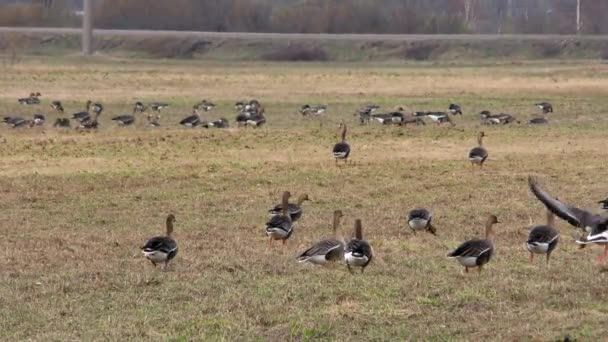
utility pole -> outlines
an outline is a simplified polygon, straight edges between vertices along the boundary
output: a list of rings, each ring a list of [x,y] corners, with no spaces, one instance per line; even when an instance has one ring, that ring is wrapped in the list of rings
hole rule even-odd
[[[581,21],[581,1],[583,0],[577,0],[577,4],[576,21],[576,33],[579,34],[581,33],[582,24]]]
[[[93,16],[93,0],[83,0],[83,8],[82,31],[82,54],[86,56],[91,55],[92,51],[92,44]]]

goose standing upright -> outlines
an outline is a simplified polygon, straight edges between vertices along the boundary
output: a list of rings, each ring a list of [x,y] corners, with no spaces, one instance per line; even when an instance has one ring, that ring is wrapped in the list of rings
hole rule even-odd
[[[90,118],[90,114],[89,112],[92,102],[91,100],[87,100],[85,107],[85,111],[79,112],[72,114],[72,119],[73,119],[82,123],[89,120]]]
[[[556,247],[559,241],[559,234],[554,227],[554,214],[550,211],[547,210],[547,221],[546,225],[537,225],[530,230],[526,245],[527,248],[530,253],[530,263],[532,263],[534,258],[534,254],[546,254],[546,263],[549,264],[550,256],[552,252]]]
[[[414,232],[418,231],[425,230],[431,233],[431,234],[436,235],[436,230],[432,223],[432,215],[427,209],[421,208],[419,209],[415,209],[411,210],[408,214],[408,225]]]
[[[293,222],[297,221],[301,217],[303,212],[302,207],[303,202],[310,200],[307,194],[303,194],[298,197],[297,203],[288,203],[290,217]],[[281,214],[283,211],[283,203],[277,205],[269,210],[269,214],[273,216]]]
[[[334,235],[333,238],[322,240],[316,243],[297,257],[298,262],[309,262],[313,264],[323,265],[331,261],[339,261],[344,259],[344,255],[345,243],[339,232],[340,219],[344,216],[341,210],[335,210],[333,217],[333,231]]]
[[[477,139],[478,141],[478,146],[471,149],[468,155],[468,158],[472,166],[476,164],[482,168],[484,163],[488,156],[488,152],[482,145],[485,134],[482,130],[478,135]]]
[[[178,249],[177,243],[172,237],[173,229],[173,225],[176,220],[174,214],[169,214],[166,219],[166,236],[159,236],[149,239],[141,249],[145,257],[156,267],[157,263],[163,263],[162,269],[166,271],[169,261],[171,260],[177,255]]]
[[[490,261],[494,253],[494,244],[492,239],[493,231],[493,225],[499,223],[498,218],[494,215],[490,215],[486,223],[485,239],[474,239],[466,241],[447,255],[450,258],[455,258],[461,265],[465,267],[465,272],[468,272],[469,268],[478,267],[478,271],[481,272],[484,265]]]
[[[369,265],[373,257],[373,251],[371,245],[367,241],[363,239],[362,228],[362,223],[360,219],[355,220],[355,238],[352,239],[346,244],[344,258],[350,272],[352,273],[352,267],[361,267],[361,273],[363,273],[365,268]]]
[[[345,123],[340,123],[341,133],[341,142],[335,144],[332,151],[334,157],[337,165],[339,159],[344,160],[346,165],[347,161],[348,163],[348,158],[351,150],[350,146],[346,141],[347,127]]]
[[[287,239],[292,235],[293,231],[293,223],[290,216],[288,211],[289,205],[288,199],[291,195],[289,191],[285,191],[282,196],[282,214],[273,216],[266,224],[265,230],[266,234],[269,238],[269,247],[272,246],[273,240],[282,240],[284,246]]]

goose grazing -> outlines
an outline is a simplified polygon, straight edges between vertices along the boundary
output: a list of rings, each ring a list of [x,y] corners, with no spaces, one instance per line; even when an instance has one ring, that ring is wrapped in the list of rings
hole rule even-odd
[[[93,113],[101,113],[103,110],[104,109],[102,104],[98,103],[93,103],[91,106],[91,111],[92,109]]]
[[[18,99],[18,102],[22,105],[36,105],[40,104],[40,99],[38,98],[42,95],[38,92],[36,93],[30,93],[30,96],[25,98],[22,98]]]
[[[174,214],[168,214],[166,221],[166,236],[159,236],[149,239],[141,249],[145,257],[156,267],[157,263],[163,263],[162,269],[166,271],[169,261],[171,260],[178,254],[178,247],[176,242],[172,237],[173,229],[173,225],[176,221]]]
[[[103,110],[103,106],[99,105],[101,104],[97,104],[95,105],[94,106],[95,114],[93,118],[92,119],[90,118],[86,120],[82,121],[79,127],[81,129],[91,130],[92,129],[97,129],[99,125],[98,120],[98,119],[101,114]]]
[[[150,108],[154,111],[160,112],[160,111],[169,107],[169,104],[165,103],[154,102],[150,104]]]
[[[252,115],[247,119],[245,124],[248,126],[256,127],[260,127],[266,123],[266,119],[264,115],[263,110],[260,110],[259,113],[254,114]]]
[[[219,118],[221,119],[215,121],[209,122],[205,122],[202,126],[205,128],[209,128],[213,127],[218,128],[227,128],[229,127],[229,123],[227,119],[223,118]]]
[[[348,163],[348,159],[350,152],[350,145],[346,141],[347,127],[345,123],[340,123],[341,133],[341,142],[335,144],[332,151],[334,157],[337,165],[339,159],[344,160],[346,165],[347,161]]]
[[[482,146],[483,138],[486,134],[482,131],[479,133],[477,138],[478,142],[478,146],[471,149],[468,155],[468,158],[472,166],[476,164],[482,168],[484,163],[488,156],[488,151]]]
[[[146,106],[141,102],[139,101],[135,103],[134,108],[134,112],[137,112],[142,113],[146,111]]]
[[[407,217],[409,227],[415,232],[418,231],[427,231],[436,236],[436,230],[432,223],[432,215],[427,209],[421,208],[419,209],[415,209],[411,210],[408,214],[408,219]]]
[[[539,103],[536,103],[535,106],[542,110],[543,114],[551,113],[553,112],[553,108],[551,104],[547,102],[543,102]]]
[[[71,127],[70,120],[67,118],[59,118],[54,122],[53,127],[67,128]]]
[[[266,234],[269,238],[269,247],[272,246],[273,240],[282,240],[284,246],[287,239],[292,235],[293,231],[293,223],[288,212],[290,192],[284,191],[282,198],[282,214],[273,216],[270,221],[267,222],[265,228]]]
[[[452,103],[453,104],[450,104],[448,108],[448,112],[449,112],[454,115],[461,115],[463,114],[460,106]]]
[[[362,223],[360,219],[355,220],[355,238],[351,239],[346,245],[344,255],[344,259],[350,272],[352,273],[351,267],[361,267],[361,274],[368,265],[371,261],[373,256],[373,251],[371,245],[365,240],[363,240],[362,227]]]
[[[202,101],[198,103],[193,106],[193,109],[198,110],[205,111],[209,111],[213,110],[216,106],[215,104],[206,100],[202,100]]]
[[[451,123],[449,116],[446,113],[442,112],[427,112],[426,115],[428,117],[435,123],[438,125],[440,125],[447,122]]]
[[[85,107],[85,111],[79,112],[72,114],[72,119],[73,119],[82,123],[83,122],[88,121],[91,117],[89,112],[92,102],[91,100],[87,100]]]
[[[344,255],[345,243],[339,232],[340,219],[344,216],[341,210],[335,210],[333,217],[333,230],[334,236],[332,238],[319,241],[303,252],[297,258],[298,262],[308,262],[313,264],[322,265],[332,261],[340,261],[344,259]]]
[[[302,207],[303,202],[309,200],[308,194],[303,194],[298,197],[297,203],[290,203],[288,204],[290,219],[294,222],[301,218],[303,212]],[[269,210],[269,214],[273,216],[281,214],[283,210],[283,203],[277,205],[273,208]]]
[[[326,111],[327,107],[326,105],[316,105],[312,106],[308,104],[304,104],[299,110],[300,114],[304,116],[316,116],[321,115]]]
[[[57,111],[57,112],[64,113],[64,109],[61,102],[59,101],[53,101],[51,104],[51,108]]]
[[[543,125],[548,124],[548,120],[547,119],[542,117],[537,117],[539,118],[533,118],[529,120],[528,124],[533,125]]]
[[[526,244],[527,248],[530,253],[530,263],[532,263],[534,258],[534,254],[546,254],[546,263],[549,264],[550,256],[552,252],[556,247],[559,241],[559,233],[554,227],[554,216],[551,211],[547,211],[547,221],[546,225],[537,225],[530,230]]]
[[[148,114],[147,117],[147,125],[150,127],[159,127],[160,125],[160,115],[157,115],[153,117],[151,114]]]
[[[196,110],[193,110],[192,115],[189,116],[183,119],[178,123],[181,125],[187,127],[194,127],[198,126],[201,122],[200,116]]]
[[[495,215],[490,215],[486,223],[485,239],[474,239],[466,241],[463,243],[453,251],[447,255],[450,258],[455,258],[461,265],[465,267],[465,272],[468,272],[469,268],[478,267],[479,272],[481,272],[484,265],[490,261],[494,253],[494,244],[492,240],[493,230],[493,225],[499,223],[500,223]]]
[[[599,203],[597,204],[601,204],[602,205],[602,209],[604,210],[608,210],[608,198],[605,199],[597,202]]]
[[[45,122],[45,116],[42,114],[34,114],[33,117],[33,124],[36,126],[42,126]]]

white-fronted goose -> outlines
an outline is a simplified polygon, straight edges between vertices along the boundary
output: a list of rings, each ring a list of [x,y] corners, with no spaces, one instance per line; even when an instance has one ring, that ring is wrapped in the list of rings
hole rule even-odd
[[[449,118],[447,114],[443,112],[427,112],[426,115],[429,118],[435,123],[438,125],[440,125],[443,123],[449,122]]]
[[[333,238],[322,240],[316,243],[298,256],[297,260],[300,262],[309,262],[313,264],[323,265],[331,261],[340,261],[344,259],[345,242],[339,233],[340,218],[344,217],[341,210],[335,210],[333,217]]]
[[[297,221],[302,215],[303,211],[302,210],[302,206],[303,202],[309,200],[308,194],[301,194],[298,198],[297,203],[289,203],[288,208],[289,206],[289,213],[290,217],[293,222]],[[268,211],[270,215],[277,215],[282,214],[283,210],[283,203],[277,205]]]
[[[482,145],[485,134],[482,130],[477,136],[478,146],[471,149],[468,155],[468,158],[472,166],[476,164],[482,168],[484,163],[488,157],[488,153],[486,149]]]
[[[361,267],[361,273],[363,273],[365,268],[369,265],[373,257],[373,251],[371,245],[367,241],[363,239],[362,227],[362,223],[360,219],[355,220],[355,238],[352,239],[347,243],[345,248],[344,259],[350,272],[352,273],[352,267]]]
[[[448,108],[448,112],[449,112],[454,115],[461,115],[463,114],[460,106],[457,104],[451,103]]]
[[[519,123],[513,115],[506,113],[492,114],[487,111],[480,112],[481,120],[482,125],[496,125],[501,124],[505,125],[510,123],[515,122]]]
[[[146,106],[141,102],[139,101],[135,103],[134,108],[134,112],[137,112],[142,113],[146,111]]]
[[[554,215],[551,211],[547,211],[547,221],[546,225],[539,225],[535,226],[530,230],[526,244],[527,249],[530,253],[530,263],[532,263],[534,258],[534,254],[546,254],[546,263],[549,264],[550,256],[552,252],[558,244],[559,240],[559,233],[554,227]]]
[[[17,116],[10,116],[8,117],[4,117],[3,122],[5,123],[12,128],[25,127],[33,127],[34,123],[33,124],[33,120],[25,119],[21,117]]]
[[[604,245],[604,249],[603,253],[599,256],[599,263],[604,264],[608,255],[608,217],[603,222],[596,225],[592,228],[588,235],[577,240],[576,243],[582,246],[590,244]]]
[[[200,102],[194,105],[193,109],[198,110],[205,111],[209,111],[213,110],[216,106],[215,104],[204,99]]]
[[[159,263],[163,263],[162,269],[164,270],[167,268],[169,261],[173,259],[178,253],[178,247],[176,242],[172,237],[173,229],[173,225],[176,220],[174,214],[168,214],[166,221],[166,236],[159,236],[149,239],[141,249],[145,257],[155,266]]]
[[[494,244],[492,239],[493,231],[493,224],[500,223],[495,215],[490,215],[486,223],[485,239],[474,239],[466,241],[463,243],[453,251],[447,255],[450,258],[455,258],[461,265],[465,267],[465,272],[468,272],[469,268],[478,267],[479,272],[481,272],[484,265],[490,261],[494,253]]]
[[[269,246],[273,245],[272,244],[273,240],[282,240],[284,245],[288,238],[292,235],[293,231],[293,223],[288,212],[290,192],[285,191],[282,196],[282,203],[283,209],[281,214],[273,216],[270,221],[267,222],[265,228],[266,234],[269,238]]]
[[[332,151],[333,156],[337,164],[339,159],[344,160],[346,165],[351,150],[349,145],[346,141],[347,127],[345,123],[340,123],[341,133],[341,142],[335,144]]]
[[[551,104],[547,102],[539,102],[541,103],[536,103],[535,106],[542,110],[542,111],[544,114],[551,113],[553,112],[553,108]]]
[[[418,209],[414,209],[409,212],[407,220],[409,226],[414,232],[419,231],[427,231],[436,236],[436,230],[432,223],[432,214],[428,210],[423,208]]]
[[[193,110],[192,115],[189,116],[183,119],[178,123],[181,125],[187,127],[194,127],[198,126],[201,122],[200,116],[196,110]]]
[[[219,128],[227,128],[229,127],[229,123],[227,119],[225,118],[221,118],[218,120],[209,122],[205,122],[205,123],[201,125],[205,128],[212,128],[210,127]]]
[[[100,126],[99,125],[98,119],[101,114],[103,110],[103,106],[102,106],[98,104],[95,107],[95,114],[93,118],[90,118],[81,122],[79,126],[80,129],[85,129],[87,130],[96,129]]]
[[[120,126],[127,126],[133,124],[135,121],[135,114],[138,110],[136,105],[133,109],[133,110],[132,114],[125,114],[117,116],[111,119],[112,121],[116,121]]]
[[[82,123],[89,120],[91,116],[89,112],[92,102],[91,100],[87,100],[85,107],[85,111],[79,112],[72,114],[72,119],[76,120]]]
[[[152,110],[160,112],[160,111],[169,107],[169,104],[166,103],[154,102],[150,104],[150,107]]]
[[[260,127],[266,123],[266,119],[262,109],[261,111],[260,109],[259,113],[254,114],[249,117],[246,121],[246,125],[249,126],[256,127]]]
[[[61,102],[59,101],[52,101],[51,106],[51,108],[57,111],[57,112],[64,113],[64,109]]]

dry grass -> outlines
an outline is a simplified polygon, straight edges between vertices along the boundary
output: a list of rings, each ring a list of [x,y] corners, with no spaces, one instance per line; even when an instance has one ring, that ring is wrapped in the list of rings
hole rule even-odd
[[[541,222],[545,214],[526,189],[527,174],[539,174],[550,190],[563,199],[592,209],[608,192],[605,180],[607,110],[602,92],[608,85],[605,65],[581,63],[466,66],[432,65],[203,64],[167,61],[100,60],[91,62],[28,59],[24,63],[2,70],[0,104],[4,113],[32,114],[35,109],[16,106],[16,99],[34,90],[43,92],[46,112],[51,99],[63,100],[69,112],[79,110],[86,98],[103,101],[108,109],[99,132],[90,134],[42,129],[0,131],[0,206],[4,216],[0,276],[0,339],[7,340],[407,340],[557,340],[567,334],[585,341],[604,338],[608,307],[603,299],[607,277],[595,263],[598,249],[577,250],[568,225],[559,222],[562,238],[549,269],[540,261],[530,266],[523,246],[529,221]],[[294,256],[312,242],[330,234],[331,212],[339,208],[347,214],[343,230],[349,235],[355,218],[361,218],[378,258],[363,275],[350,275],[344,267],[321,268],[295,264]],[[352,112],[365,101],[420,110],[442,110],[453,100],[465,107],[465,117],[457,118],[460,131],[433,127],[357,127]],[[212,117],[233,117],[233,101],[256,96],[267,105],[269,127],[258,130],[185,130],[175,125],[194,102],[206,97],[221,104]],[[542,100],[552,101],[556,109],[549,127],[485,127],[490,158],[485,171],[472,173],[465,157],[479,128],[474,113],[486,108],[517,113],[523,120],[536,111],[530,104]],[[479,235],[485,214],[496,213],[502,221],[497,238],[498,254],[482,275],[466,274],[444,255],[464,239]],[[267,210],[284,190],[311,195],[303,219],[287,248],[268,250],[263,230]],[[181,249],[169,272],[156,271],[141,256],[138,248],[146,238],[163,232],[164,216],[171,211],[177,215],[176,236]],[[174,105],[163,117],[164,128],[114,128],[108,117],[128,109],[134,99],[169,101]],[[418,205],[433,209],[439,237],[409,233],[403,218],[407,210]],[[337,121],[351,122],[352,166],[337,168],[330,157],[330,148],[337,139]],[[323,121],[301,119],[294,109],[304,102],[329,102],[330,110]]]

